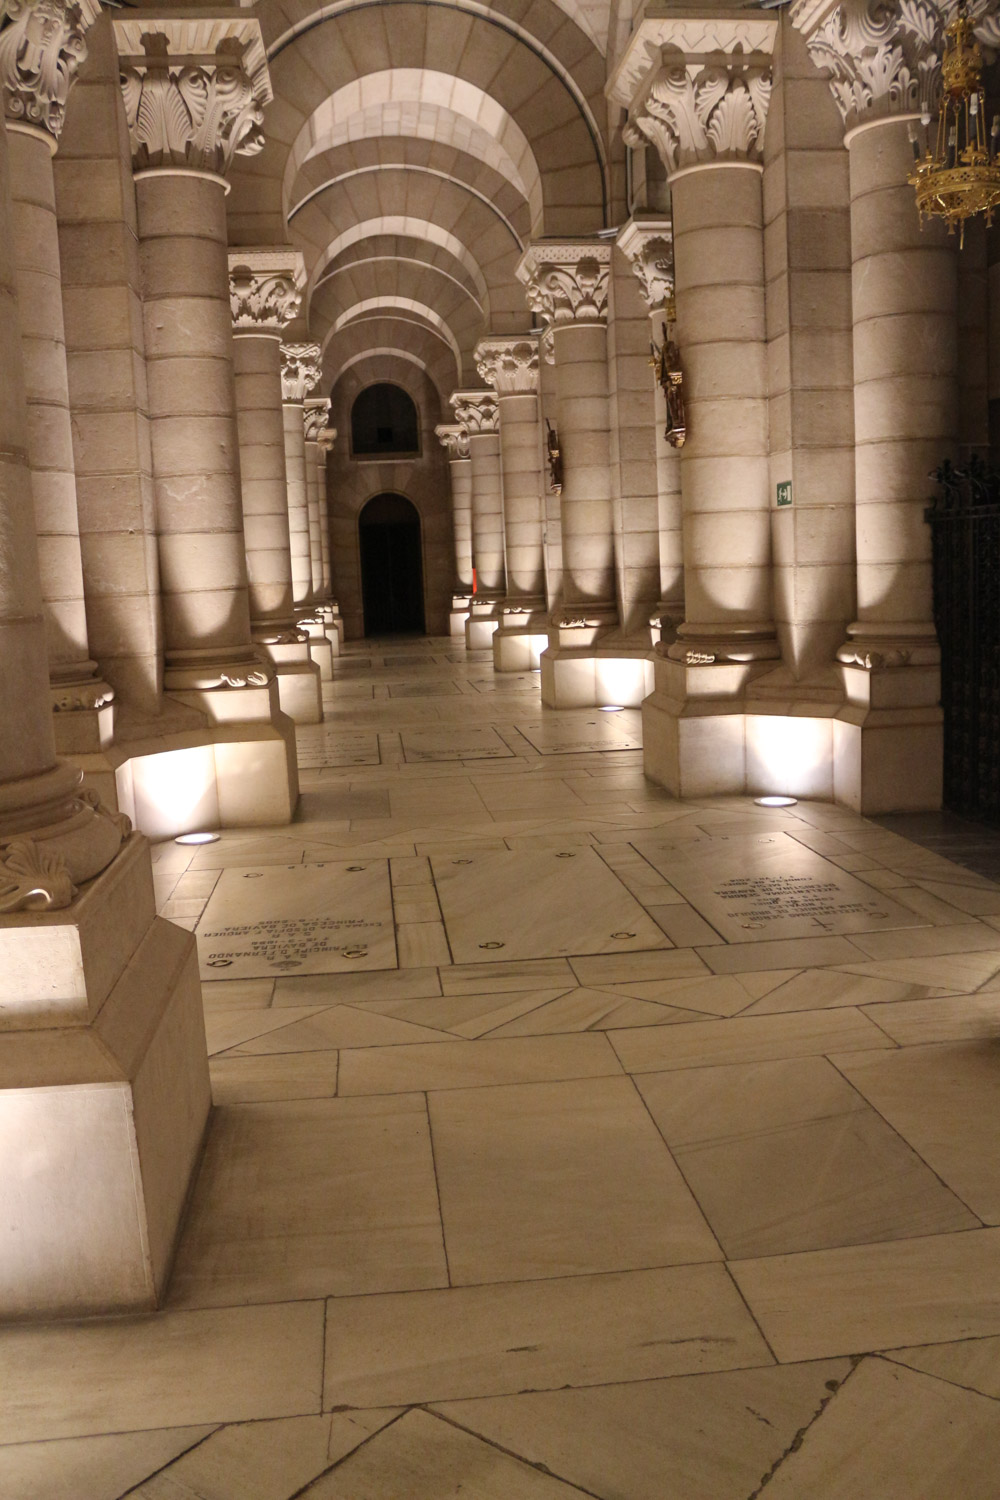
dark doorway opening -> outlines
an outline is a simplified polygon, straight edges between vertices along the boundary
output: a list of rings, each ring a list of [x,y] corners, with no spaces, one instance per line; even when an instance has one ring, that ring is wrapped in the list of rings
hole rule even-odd
[[[390,383],[380,383],[367,388],[358,395],[352,409],[351,425],[352,431],[351,445],[353,456],[411,453],[420,452],[417,409],[411,397],[401,388]]]
[[[359,529],[365,636],[425,632],[420,519],[417,510],[409,500],[399,494],[383,493],[366,502],[359,519]]]

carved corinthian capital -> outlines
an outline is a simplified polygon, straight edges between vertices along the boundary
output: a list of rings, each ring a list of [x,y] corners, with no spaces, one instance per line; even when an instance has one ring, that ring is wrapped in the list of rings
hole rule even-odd
[[[479,375],[500,395],[534,393],[538,388],[538,345],[536,339],[522,336],[485,338],[477,346],[475,353]]]
[[[78,71],[87,56],[85,32],[100,12],[99,0],[8,0],[0,6],[0,82],[6,119],[11,126],[28,125],[45,131],[56,142],[64,124],[67,97]]]
[[[814,0],[797,0],[791,11],[792,23],[804,34],[812,60],[828,75],[833,95],[848,129],[866,120],[934,112],[938,93],[944,26],[953,7],[928,0],[845,0],[832,4],[821,4]]]
[[[120,63],[121,82],[135,171],[182,167],[224,175],[236,154],[252,155],[263,149],[263,107],[272,96],[259,23],[242,12],[226,17],[206,15],[181,19],[162,15],[145,20],[116,17],[113,22]]]
[[[498,404],[493,390],[466,390],[454,392],[450,398],[457,422],[466,430],[469,436],[492,434],[498,431]]]
[[[304,403],[306,396],[320,381],[322,374],[320,345],[315,344],[281,344],[282,364],[281,378],[283,401],[293,403]]]
[[[467,430],[459,423],[441,424],[435,427],[435,434],[442,446],[447,452],[449,461],[465,460],[469,458],[469,443]]]
[[[647,306],[651,312],[665,310],[674,297],[674,285],[672,223],[669,219],[636,217],[629,220],[618,235],[617,245],[630,261]]]
[[[331,406],[330,398],[315,398],[305,401],[303,415],[305,441],[320,444],[324,434],[333,431],[326,426]]]
[[[606,319],[611,256],[611,246],[595,239],[575,242],[537,242],[528,247],[515,270],[525,287],[529,306],[544,319],[557,325],[570,322],[602,322]]]
[[[656,147],[669,173],[716,162],[737,161],[760,162],[771,89],[771,58],[778,22],[770,16],[732,14],[721,17],[662,16],[643,21],[638,25],[608,86],[609,96],[629,110],[629,135],[638,131]]]
[[[270,333],[276,335],[297,315],[301,307],[302,297],[299,287],[304,279],[304,267],[301,253],[291,249],[266,250],[240,249],[229,253],[230,295],[234,329],[238,332]]]

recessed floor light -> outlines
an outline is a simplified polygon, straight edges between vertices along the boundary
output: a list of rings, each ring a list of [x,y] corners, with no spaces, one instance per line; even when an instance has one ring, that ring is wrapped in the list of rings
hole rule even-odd
[[[604,705],[599,707],[601,712],[614,712],[623,711],[625,705]]]
[[[218,841],[220,837],[219,832],[209,831],[198,831],[176,836],[174,842],[180,845],[200,845]]]
[[[755,804],[764,807],[772,808],[789,807],[797,804],[797,799],[791,796],[779,795],[770,795],[754,798]]]

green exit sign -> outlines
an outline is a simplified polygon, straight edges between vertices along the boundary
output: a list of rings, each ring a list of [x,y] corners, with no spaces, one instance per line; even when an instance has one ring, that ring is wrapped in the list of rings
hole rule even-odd
[[[777,495],[777,506],[782,507],[792,505],[792,484],[790,480],[783,482],[779,482],[776,487]]]

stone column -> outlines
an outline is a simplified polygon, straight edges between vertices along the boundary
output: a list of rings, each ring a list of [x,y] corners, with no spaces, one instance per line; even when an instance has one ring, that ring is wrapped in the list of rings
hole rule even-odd
[[[667,169],[672,206],[677,338],[683,370],[687,433],[680,464],[683,512],[685,617],[674,643],[657,647],[656,689],[643,707],[646,773],[678,795],[744,790],[746,782],[744,699],[748,683],[779,657],[771,593],[767,389],[761,148],[770,89],[771,54],[778,22],[771,16],[706,20],[664,17],[636,30],[609,88],[613,98],[630,108],[630,123],[657,147]],[[662,66],[652,74],[642,60],[651,44],[662,48]]]
[[[288,250],[239,250],[229,254],[230,296],[234,335],[234,368],[244,533],[252,639],[275,666],[280,706],[296,723],[313,724],[323,720],[320,673],[310,657],[308,636],[296,623],[293,601],[285,465],[280,344],[284,327],[298,312],[302,299],[297,287],[304,274],[300,253]]]
[[[547,645],[544,550],[544,480],[541,463],[538,386],[538,346],[536,337],[508,336],[483,339],[475,350],[478,372],[496,391],[499,417],[507,591],[493,639],[494,666],[497,671],[524,671],[538,665],[540,652]]]
[[[660,596],[651,617],[652,640],[670,644],[684,618],[684,579],[680,455],[684,436],[675,433],[673,443],[666,436],[668,417],[664,387],[655,372],[650,375],[653,393],[659,535],[659,570]],[[664,343],[675,339],[676,317],[674,290],[672,224],[668,217],[636,213],[624,226],[616,242],[630,261],[650,317],[651,366],[654,362],[653,351],[662,351]]]
[[[313,613],[329,643],[333,657],[339,655],[343,625],[337,604],[332,598],[332,584],[327,491],[327,457],[336,439],[336,430],[328,426],[331,403],[330,398],[310,398],[304,402],[304,424],[307,504],[310,533],[310,557],[313,594]]]
[[[816,25],[803,27],[812,60],[831,74],[831,87],[844,119],[850,163],[858,619],[848,627],[846,643],[838,650],[847,701],[836,722],[836,797],[866,813],[940,806],[942,770],[942,726],[939,702],[939,657],[932,611],[930,530],[924,522],[929,472],[954,453],[958,430],[957,268],[955,243],[939,220],[920,225],[908,177],[914,168],[910,138],[933,108],[941,38],[925,28],[923,12],[879,5],[873,0],[845,0]]]
[[[274,669],[251,638],[240,479],[225,208],[225,173],[235,153],[252,154],[262,148],[262,106],[271,96],[258,22],[239,12],[223,19],[117,17],[114,23],[136,183],[165,648],[165,686],[207,715],[212,726],[219,819],[225,824],[282,822],[291,818],[298,794],[293,725],[280,711]]]
[[[332,651],[317,617],[313,587],[305,438],[305,401],[309,391],[319,383],[321,376],[321,349],[317,344],[283,344],[281,348],[283,411],[287,506],[291,553],[292,588],[296,619],[309,636],[311,653],[326,681],[332,677]]]
[[[4,1217],[0,1315],[5,1320],[151,1309],[161,1296],[210,1104],[195,939],[156,917],[148,846],[123,817],[107,813],[94,793],[80,792],[81,771],[56,759],[49,690],[46,639],[28,457],[29,438],[16,292],[6,128],[0,118],[0,615],[0,1138],[0,1196]]]
[[[537,242],[528,247],[517,268],[532,309],[550,325],[556,373],[557,437],[561,461],[562,602],[550,619],[549,647],[542,657],[542,699],[551,707],[581,706],[599,701],[594,676],[594,646],[618,625],[611,473],[610,424],[607,344],[607,317],[611,246],[596,239],[561,243]]]
[[[562,601],[561,481],[552,476],[548,452],[548,435],[550,427],[557,428],[558,419],[555,360],[552,331],[550,327],[539,335],[540,380],[539,398],[540,408],[539,457],[545,479],[545,523],[544,536],[546,587],[546,604],[550,618]]]
[[[484,649],[490,646],[498,622],[496,611],[504,596],[505,587],[503,503],[497,402],[492,390],[455,391],[450,399],[458,423],[468,432],[471,476],[472,555],[475,585],[465,629],[467,649]]]
[[[0,80],[7,123],[12,224],[28,413],[28,451],[44,605],[52,706],[57,716],[56,737],[59,750],[84,755],[105,749],[113,737],[113,690],[103,679],[89,652],[69,399],[59,243],[52,159],[57,149],[70,89],[87,54],[85,32],[100,12],[96,0],[20,0],[7,7],[6,25],[0,36]]]
[[[449,626],[451,636],[464,636],[473,588],[471,497],[472,493],[471,463],[468,432],[460,423],[437,425],[435,434],[448,454],[451,492],[455,566],[455,576]]]

